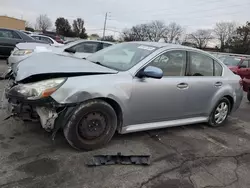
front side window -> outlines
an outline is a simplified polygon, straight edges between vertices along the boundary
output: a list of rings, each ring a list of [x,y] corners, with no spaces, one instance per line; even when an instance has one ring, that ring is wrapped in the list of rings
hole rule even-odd
[[[0,30],[0,37],[5,38],[20,39],[21,39],[21,38],[18,34],[13,31],[7,30]]]
[[[40,37],[36,36],[32,36],[32,38],[34,38],[36,40],[40,40]]]
[[[44,41],[50,44],[54,43],[51,41],[53,40],[48,39],[50,38],[44,37],[40,37],[41,41]]]
[[[159,48],[157,48],[157,47],[135,43],[122,43],[114,45],[97,52],[94,54],[90,55],[87,59],[92,62],[98,62],[103,65],[119,71],[126,71],[130,69],[138,63]]]
[[[78,44],[71,48],[77,52],[82,53],[94,53],[98,51],[99,43],[97,42],[83,42],[79,44]]]
[[[189,75],[192,76],[212,76],[214,75],[213,66],[213,59],[205,55],[195,52],[190,52],[190,70]]]
[[[248,60],[244,60],[241,65],[245,66],[247,69],[249,67]]]
[[[103,48],[105,48],[111,46],[112,44],[107,43],[103,43]]]
[[[186,65],[186,51],[169,51],[171,52],[167,52],[161,55],[155,59],[148,65],[153,66],[160,68],[163,72],[163,76],[183,76],[185,75]]]

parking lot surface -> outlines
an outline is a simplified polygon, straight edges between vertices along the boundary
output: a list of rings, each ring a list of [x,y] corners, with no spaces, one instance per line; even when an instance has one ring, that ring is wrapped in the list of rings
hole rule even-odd
[[[192,125],[124,135],[116,135],[107,146],[101,149],[89,152],[80,152],[73,149],[66,142],[60,131],[52,142],[51,135],[43,130],[39,124],[33,123],[25,123],[13,119],[3,120],[6,116],[5,109],[1,109],[0,132],[0,187],[3,188],[52,188],[57,187],[64,188],[68,187],[75,188],[145,188],[143,187],[155,188],[250,188],[250,118],[249,114],[250,106],[245,96],[241,106],[237,112],[231,115],[228,122],[225,126],[217,128],[212,128],[202,124]],[[99,154],[116,154],[118,151],[125,155],[151,155],[151,166],[121,165],[92,167],[88,167],[84,164],[94,155]],[[0,72],[3,72],[6,67],[4,60],[0,60]],[[2,94],[5,81],[0,81],[0,88]]]

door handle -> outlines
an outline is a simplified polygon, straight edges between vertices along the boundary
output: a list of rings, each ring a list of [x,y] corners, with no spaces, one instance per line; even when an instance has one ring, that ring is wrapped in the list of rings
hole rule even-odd
[[[188,88],[188,84],[186,83],[180,83],[176,86],[180,89],[184,89]]]
[[[216,81],[215,86],[218,87],[222,86],[222,82],[217,82]]]

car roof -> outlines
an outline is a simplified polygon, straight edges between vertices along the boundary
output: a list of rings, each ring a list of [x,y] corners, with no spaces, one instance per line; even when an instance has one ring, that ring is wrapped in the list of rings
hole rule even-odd
[[[155,42],[139,41],[134,41],[132,42],[128,42],[131,43],[136,43],[138,44],[152,46],[158,48],[170,48],[168,49],[175,48],[186,49],[190,49],[199,51],[203,51],[195,48],[194,48],[186,46],[185,46],[178,44],[167,43],[159,42]]]
[[[0,29],[4,30],[8,30],[13,31],[22,32],[19,30],[6,28],[1,28],[0,26]]]
[[[80,40],[76,40],[69,43],[65,45],[65,47],[68,46],[72,46],[82,42],[97,42],[102,43],[100,42],[110,44],[112,45],[116,43],[114,43],[105,41],[93,40],[79,39]]]

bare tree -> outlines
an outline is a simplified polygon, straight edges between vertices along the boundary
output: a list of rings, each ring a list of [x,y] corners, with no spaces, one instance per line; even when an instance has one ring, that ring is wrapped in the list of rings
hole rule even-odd
[[[201,49],[205,48],[210,40],[213,39],[212,32],[212,30],[199,29],[198,31],[197,29],[197,31],[190,34],[188,36],[189,41],[193,43],[196,47]]]
[[[131,29],[127,29],[123,31],[122,38],[126,41],[133,41],[137,40],[142,41],[153,41],[157,42],[161,39],[162,39],[166,42],[168,42],[172,43],[178,40],[182,34],[183,32],[183,28],[179,25],[175,23],[171,23],[167,27],[164,22],[157,20],[156,20],[149,23],[137,25],[132,27]]]
[[[165,42],[172,43],[179,40],[179,39],[183,33],[184,29],[181,26],[174,22],[173,22],[169,24],[168,27],[168,40]]]
[[[80,18],[77,18],[77,19],[73,21],[73,31],[78,35],[84,31],[85,31],[84,24],[84,20]]]
[[[36,22],[36,28],[40,30],[45,31],[51,27],[52,25],[52,23],[50,19],[47,15],[43,14],[45,15],[39,15],[41,16],[37,17]]]
[[[218,22],[220,23],[216,23],[216,25],[214,31],[215,34],[218,38],[220,42],[221,46],[221,51],[224,51],[224,49],[227,43],[231,41],[232,37],[236,34],[236,27],[237,27],[235,23],[233,22]]]
[[[147,28],[148,28],[147,30],[148,40],[158,42],[161,38],[165,38],[164,39],[168,36],[169,31],[167,26],[166,26],[164,22],[156,20],[157,21],[152,21],[151,23],[147,24]]]

